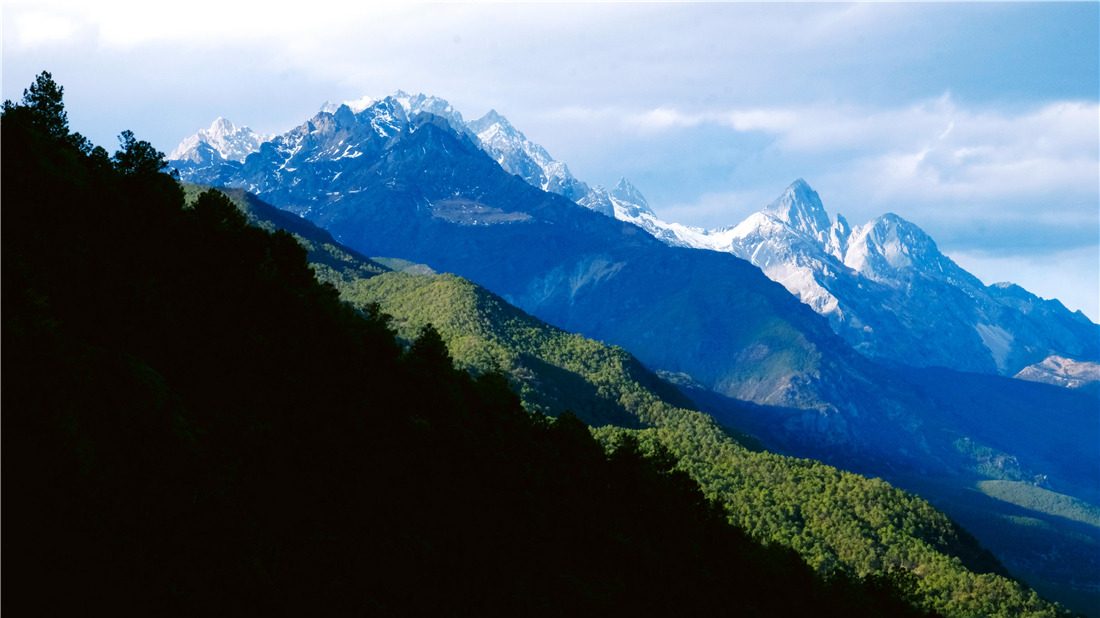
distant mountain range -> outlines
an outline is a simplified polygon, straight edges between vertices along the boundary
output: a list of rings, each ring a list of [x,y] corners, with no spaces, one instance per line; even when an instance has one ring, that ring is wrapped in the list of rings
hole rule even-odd
[[[267,202],[306,218],[361,255],[395,257],[463,276],[552,326],[625,348],[648,367],[675,377],[700,408],[731,427],[754,434],[771,451],[810,457],[916,488],[949,511],[972,497],[967,487],[980,480],[996,480],[1050,490],[1095,504],[1100,455],[1095,397],[1085,393],[998,376],[873,362],[835,333],[831,322],[756,267],[729,251],[699,250],[668,242],[676,227],[659,240],[649,229],[605,215],[656,219],[642,195],[624,179],[609,190],[582,184],[521,140],[510,149],[485,144],[512,132],[499,117],[467,124],[447,103],[420,95],[372,100],[358,112],[344,103],[265,143],[242,162],[224,161],[217,166],[173,162],[188,180],[249,190]],[[798,184],[764,215],[801,233],[814,228],[823,209],[805,207],[811,192]],[[846,235],[844,257],[862,252],[876,275],[885,272],[873,256],[880,255],[904,274],[890,246],[920,248],[915,237],[872,251],[876,236],[870,232],[859,242],[854,230]],[[984,504],[970,522],[1001,523],[1003,516]],[[579,203],[542,186],[585,190]],[[937,253],[925,245],[922,261]]]
[[[829,217],[817,193],[802,179],[795,181],[774,203],[737,225],[709,230],[662,221],[638,189],[624,178],[610,190],[576,180],[564,163],[556,161],[494,110],[477,120],[466,122],[460,112],[442,98],[398,92],[384,99],[362,98],[342,105],[326,103],[321,110],[337,120],[345,106],[344,120],[383,106],[388,112],[370,112],[372,127],[387,134],[423,111],[439,117],[495,160],[504,170],[545,191],[563,196],[593,211],[634,224],[668,245],[728,252],[754,264],[828,321],[833,330],[862,355],[887,362],[917,366],[941,366],[963,371],[1013,376],[1092,391],[1100,384],[1093,376],[1100,374],[1100,328],[1081,313],[1068,311],[1058,300],[1044,300],[1009,282],[987,286],[945,256],[919,227],[891,213],[853,229],[842,216]],[[188,181],[205,182],[238,178],[245,157],[270,139],[220,119],[208,130],[186,139],[169,157]],[[1074,378],[1061,380],[1042,367],[1065,357],[1079,366]],[[347,146],[337,157],[357,157]],[[247,187],[263,193],[259,185]]]
[[[800,178],[766,208],[737,225],[704,232],[647,219],[665,242],[729,252],[749,261],[829,320],[834,331],[867,357],[916,366],[942,366],[964,371],[1014,376],[1026,368],[1054,355],[1095,362],[1100,354],[1100,329],[1080,312],[1070,312],[1058,300],[1045,300],[1007,282],[986,286],[939,251],[934,241],[915,225],[894,214],[883,215],[862,226],[852,228],[842,216],[829,217],[817,193]],[[617,218],[630,220],[623,209],[618,209]]]
[[[187,161],[178,162],[185,180],[241,188],[324,227],[338,241],[364,254],[399,257],[466,277],[552,325],[624,347],[652,368],[684,374],[723,395],[771,407],[756,423],[779,447],[808,456],[863,461],[873,469],[956,470],[977,464],[953,444],[962,434],[1019,459],[1022,476],[1046,475],[1075,485],[1096,472],[1088,466],[1096,446],[1066,435],[1060,452],[1081,452],[1075,461],[1030,449],[1024,436],[989,431],[996,416],[1022,418],[1031,413],[1030,403],[1011,413],[971,399],[980,392],[960,386],[947,404],[921,380],[915,385],[906,375],[931,376],[900,366],[893,370],[868,361],[833,332],[831,323],[731,251],[704,251],[669,245],[632,224],[603,216],[541,186],[585,188],[495,114],[469,124],[441,99],[397,93],[354,111],[347,103],[319,113],[300,126],[266,143],[240,163],[188,168]],[[883,242],[873,225],[866,234],[845,234],[845,256],[865,255],[863,269],[890,276],[902,264],[895,251],[906,251],[924,264],[952,266],[922,234]],[[832,227],[807,187],[799,183],[760,217],[803,233],[818,231],[824,244]],[[652,212],[629,182],[622,181],[610,191],[590,187],[581,201],[608,203],[617,214],[643,216]],[[1095,423],[1095,400],[1069,398],[1057,412],[1063,424]],[[961,417],[943,416],[943,405],[969,411]],[[976,344],[989,356],[988,373],[996,373],[991,354],[975,333]],[[933,378],[968,385],[967,377]],[[883,238],[896,238],[897,222]],[[858,274],[883,290],[894,289]],[[915,281],[914,270],[899,269]],[[528,178],[509,169],[527,169]],[[957,426],[958,436],[943,432]]]

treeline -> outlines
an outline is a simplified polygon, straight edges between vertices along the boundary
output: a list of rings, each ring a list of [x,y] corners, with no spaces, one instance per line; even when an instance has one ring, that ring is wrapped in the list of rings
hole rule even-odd
[[[187,206],[177,179],[163,173],[163,154],[127,132],[113,157],[68,129],[60,88],[43,72],[18,104],[5,101],[0,128],[4,158],[3,318],[6,607],[38,614],[104,610],[123,615],[304,613],[577,615],[719,612],[746,615],[886,616],[929,615],[910,605],[912,578],[902,570],[862,579],[843,574],[822,579],[791,549],[754,541],[707,498],[667,451],[622,434],[604,448],[572,414],[555,420],[525,411],[499,371],[473,376],[455,367],[439,332],[425,325],[405,348],[376,306],[358,312],[314,278],[303,249],[288,232],[254,228],[222,192],[206,191]]]
[[[692,409],[692,403],[644,368],[627,351],[551,327],[465,279],[451,275],[419,276],[391,272],[364,280],[351,271],[314,264],[319,277],[336,285],[345,299],[364,309],[377,302],[393,319],[398,335],[411,340],[425,324],[434,323],[458,363],[474,373],[503,370],[528,409],[555,415],[571,409],[593,426],[604,425],[593,432],[610,449],[630,435],[648,452],[672,452],[679,461],[677,468],[689,473],[710,497],[725,505],[728,518],[758,541],[791,547],[820,574],[846,573],[854,577],[880,578],[905,572],[917,603],[948,616],[1057,616],[1064,612],[1010,577],[1004,567],[966,531],[924,500],[878,479],[870,479],[815,461],[785,457],[744,448],[740,442],[752,445],[752,438],[724,428],[707,415]]]

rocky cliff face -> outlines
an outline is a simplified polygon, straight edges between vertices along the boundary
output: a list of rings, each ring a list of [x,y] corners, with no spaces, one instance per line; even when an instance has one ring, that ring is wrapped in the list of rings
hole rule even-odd
[[[1100,393],[1100,364],[1094,362],[1080,361],[1053,355],[1041,362],[1027,367],[1020,371],[1015,377],[1020,379],[1049,384],[1072,389],[1078,389],[1095,394]]]

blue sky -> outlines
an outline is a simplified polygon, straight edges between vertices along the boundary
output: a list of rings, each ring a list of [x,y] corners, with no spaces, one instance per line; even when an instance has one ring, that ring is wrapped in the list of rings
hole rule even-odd
[[[759,4],[624,5],[436,4],[402,6],[282,3],[252,4],[200,2],[173,5],[5,3],[3,7],[3,98],[18,99],[37,71],[50,70],[64,87],[72,127],[111,149],[119,132],[128,128],[166,152],[220,115],[261,132],[282,133],[312,116],[323,102],[383,95],[398,89],[446,97],[470,120],[494,108],[588,183],[607,185],[624,175],[637,185],[663,219],[708,227],[733,224],[766,205],[796,178],[803,177],[819,192],[827,209],[857,224],[891,211],[925,228],[942,250],[987,283],[1010,280],[1100,321],[1100,3]]]

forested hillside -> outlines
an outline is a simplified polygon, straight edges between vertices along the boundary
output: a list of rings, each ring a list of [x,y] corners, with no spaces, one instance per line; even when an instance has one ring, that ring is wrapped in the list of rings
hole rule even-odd
[[[17,105],[5,101],[2,122],[6,216],[3,247],[5,417],[7,608],[29,614],[108,611],[114,614],[544,614],[735,613],[741,615],[922,615],[909,605],[905,571],[864,578],[818,576],[788,549],[758,543],[724,516],[664,450],[642,449],[632,435],[618,436],[606,451],[571,414],[555,420],[525,411],[499,372],[472,376],[455,368],[437,331],[426,326],[406,349],[376,309],[358,312],[313,277],[304,250],[289,233],[255,228],[221,192],[202,192],[189,207],[177,180],[161,172],[163,154],[126,131],[114,156],[69,131],[59,89],[44,72]]]
[[[623,350],[548,326],[473,283],[452,275],[420,276],[394,272],[367,279],[314,264],[321,279],[335,283],[344,298],[363,308],[377,302],[383,312],[391,314],[399,335],[411,339],[425,323],[435,324],[459,365],[477,373],[500,369],[507,375],[528,409],[555,415],[572,408],[592,424],[613,423],[594,432],[609,449],[628,435],[637,436],[644,449],[669,450],[680,460],[679,466],[701,484],[708,496],[725,504],[729,518],[757,539],[791,547],[822,574],[838,569],[861,575],[883,574],[898,566],[915,575],[915,592],[923,605],[949,616],[1056,616],[1056,609],[1025,587],[1007,578],[1003,567],[964,530],[926,502],[877,479],[872,480],[814,461],[751,451],[738,444],[739,440],[754,446],[754,439],[724,428],[707,415],[689,408],[692,404]]]

